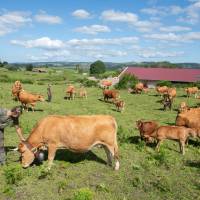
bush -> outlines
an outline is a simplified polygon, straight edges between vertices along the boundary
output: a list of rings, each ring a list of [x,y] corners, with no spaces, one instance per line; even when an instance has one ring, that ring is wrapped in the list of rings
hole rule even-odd
[[[85,86],[86,87],[97,87],[98,86],[98,82],[84,78],[84,79],[79,80],[79,82]]]
[[[93,191],[92,191],[88,188],[82,188],[80,189],[76,192],[75,192],[73,200],[92,200],[94,195]]]
[[[163,86],[172,87],[172,83],[169,81],[158,81],[156,85],[159,86]]]
[[[116,86],[117,89],[121,89],[134,88],[136,84],[137,82],[138,84],[138,80],[137,77],[134,76],[130,74],[125,74]]]
[[[8,166],[10,167],[6,167],[4,170],[4,175],[6,179],[6,183],[9,184],[17,184],[21,179],[22,181],[23,176],[21,166]]]

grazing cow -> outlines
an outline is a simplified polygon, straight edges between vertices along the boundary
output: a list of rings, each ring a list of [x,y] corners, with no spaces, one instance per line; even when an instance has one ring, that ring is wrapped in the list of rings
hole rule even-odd
[[[186,102],[181,102],[179,109],[180,114],[181,113],[189,110],[190,109],[187,105]]]
[[[120,112],[124,111],[125,106],[125,102],[122,100],[115,100],[114,103],[118,112]]]
[[[28,105],[31,105],[33,113],[34,111],[34,107],[37,101],[45,101],[43,96],[41,95],[36,94],[32,94],[22,90],[22,92],[21,90],[18,96],[19,100],[21,103],[23,107],[27,109],[27,113],[28,111]]]
[[[189,87],[185,89],[185,91],[187,94],[188,99],[192,94],[194,94],[196,98],[196,96],[198,92],[198,87]]]
[[[137,93],[141,94],[144,88],[144,84],[140,82],[136,84],[134,90],[135,93]]]
[[[115,100],[116,101],[117,98],[119,98],[119,91],[115,90],[111,90],[105,89],[103,91],[104,101],[108,101],[108,99],[112,99],[114,103]]]
[[[155,138],[157,140],[157,144],[156,148],[159,152],[161,142],[166,139],[174,140],[178,140],[179,142],[180,147],[180,151],[184,156],[185,152],[185,148],[184,148],[187,141],[190,136],[192,137],[196,137],[196,132],[194,129],[188,128],[181,126],[159,126],[161,127],[157,128],[151,136]]]
[[[136,126],[138,129],[140,133],[141,140],[145,140],[145,142],[149,142],[153,140],[150,139],[152,139],[151,135],[158,127],[158,123],[154,121],[145,121],[139,120],[137,121],[136,122]]]
[[[167,94],[169,95],[170,99],[172,99],[172,102],[176,96],[176,88],[168,88]]]
[[[84,98],[84,96],[87,100],[87,92],[85,88],[83,87],[81,87],[79,93],[79,97]]]
[[[72,100],[75,98],[75,92],[76,94],[75,87],[73,85],[69,85],[66,90],[66,94],[70,97],[68,98]]]
[[[119,170],[119,160],[117,140],[117,124],[115,120],[112,116],[106,115],[80,116],[58,116],[54,115],[52,116],[48,116],[39,121],[32,131],[28,138],[25,142],[21,142],[18,147],[22,157],[22,165],[25,169],[27,167],[34,161],[37,150],[43,146],[48,147],[48,153],[49,169],[53,162],[57,149],[64,148],[74,152],[81,153],[86,152],[90,150],[95,146],[99,144],[104,147],[107,157],[109,165],[112,165],[112,158],[116,159],[115,160],[115,170]]]
[[[168,87],[166,86],[160,86],[162,87],[158,86],[157,85],[156,90],[161,96],[167,93],[168,91]]]
[[[20,81],[15,81],[14,85],[12,87],[12,95],[15,100],[18,100],[18,97],[19,93],[22,89],[22,85]]]

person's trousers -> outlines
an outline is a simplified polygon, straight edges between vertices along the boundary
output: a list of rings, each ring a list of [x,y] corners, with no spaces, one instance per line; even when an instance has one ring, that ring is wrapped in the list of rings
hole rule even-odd
[[[6,158],[5,154],[4,141],[4,129],[0,129],[0,164],[3,164],[4,163]]]

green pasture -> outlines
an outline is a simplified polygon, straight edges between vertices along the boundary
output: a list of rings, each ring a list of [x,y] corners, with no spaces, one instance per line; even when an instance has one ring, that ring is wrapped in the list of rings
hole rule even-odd
[[[36,103],[35,112],[24,112],[20,118],[20,123],[27,138],[35,123],[45,116],[53,114],[66,115],[82,115],[105,114],[111,115],[115,117],[118,125],[118,139],[120,154],[120,171],[115,171],[105,164],[106,156],[102,148],[95,148],[90,152],[83,154],[75,154],[65,150],[59,150],[57,152],[53,167],[50,171],[46,170],[46,161],[41,165],[34,165],[27,169],[22,169],[19,162],[19,153],[10,150],[17,146],[19,141],[15,132],[14,128],[8,126],[5,130],[5,144],[7,151],[7,165],[0,167],[0,199],[25,200],[48,200],[52,199],[59,200],[79,199],[116,200],[131,200],[168,199],[166,200],[175,199],[179,200],[188,199],[200,199],[200,142],[195,139],[191,139],[187,148],[185,156],[179,154],[179,146],[177,142],[173,141],[164,141],[160,153],[155,152],[155,145],[145,146],[143,142],[138,139],[139,132],[135,127],[135,123],[137,119],[155,120],[164,125],[174,125],[178,107],[181,101],[185,101],[192,107],[198,106],[199,100],[192,97],[188,99],[185,96],[183,87],[178,89],[178,95],[174,103],[172,111],[163,111],[159,95],[158,97],[153,89],[147,94],[136,95],[130,94],[125,90],[120,90],[120,96],[126,104],[124,113],[117,112],[113,104],[102,102],[102,90],[99,88],[87,88],[88,95],[88,99],[75,98],[73,101],[64,99],[67,82],[74,81],[77,88],[81,85],[76,80],[82,77],[71,70],[64,70],[59,74],[55,73],[40,74],[29,72],[0,72],[0,81],[3,75],[13,80],[13,82],[6,81],[0,82],[0,106],[10,108],[20,103],[12,101],[11,92],[11,88],[14,80],[22,80],[29,79],[33,81],[33,84],[23,83],[24,89],[33,93],[38,93],[43,94],[46,98],[46,89],[48,83],[52,83],[52,89],[53,97],[51,103],[45,102]]]

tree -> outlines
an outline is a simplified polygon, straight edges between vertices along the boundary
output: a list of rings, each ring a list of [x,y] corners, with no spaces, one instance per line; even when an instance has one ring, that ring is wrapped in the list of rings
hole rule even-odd
[[[104,63],[101,61],[99,60],[95,62],[90,65],[90,74],[101,74],[105,72],[106,71],[106,67]]]
[[[138,81],[137,77],[134,76],[130,74],[125,74],[119,82],[116,87],[117,89],[121,89],[134,88],[135,86],[138,82]]]
[[[28,64],[26,67],[26,71],[32,71],[33,67],[33,65],[32,64]]]

